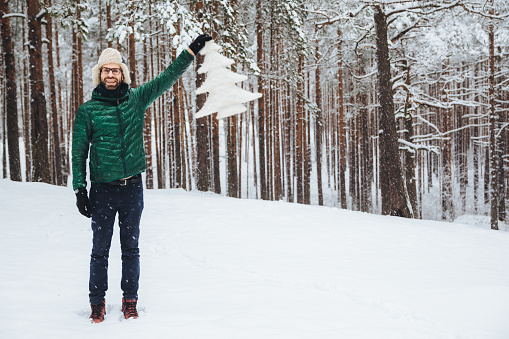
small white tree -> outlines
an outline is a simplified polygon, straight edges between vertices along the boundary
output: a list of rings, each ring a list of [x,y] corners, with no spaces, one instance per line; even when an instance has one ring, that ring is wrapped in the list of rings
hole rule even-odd
[[[210,93],[209,94],[204,105],[196,114],[196,118],[200,118],[213,113],[217,112],[218,119],[241,113],[248,109],[243,103],[260,98],[262,95],[259,93],[253,93],[236,86],[236,83],[246,80],[247,76],[235,73],[228,68],[234,61],[220,54],[219,51],[221,47],[212,41],[208,41],[200,53],[204,55],[204,61],[197,73],[206,73],[206,78],[201,87],[197,89],[196,94]]]

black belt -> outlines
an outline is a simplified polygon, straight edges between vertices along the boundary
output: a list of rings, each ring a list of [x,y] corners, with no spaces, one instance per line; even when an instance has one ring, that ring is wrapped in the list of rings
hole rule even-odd
[[[117,186],[126,186],[132,184],[137,183],[142,181],[142,177],[140,173],[136,175],[126,179],[117,180],[108,182],[105,183],[107,184]]]

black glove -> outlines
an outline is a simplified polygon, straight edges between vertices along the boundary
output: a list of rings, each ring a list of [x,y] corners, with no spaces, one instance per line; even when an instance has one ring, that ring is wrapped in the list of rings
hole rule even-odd
[[[80,213],[86,217],[89,218],[91,217],[92,210],[90,202],[88,196],[86,188],[82,187],[75,190],[76,196],[76,204],[78,208]]]
[[[189,47],[196,56],[204,46],[206,41],[212,40],[212,37],[209,36],[205,34],[201,34],[203,35],[199,35],[189,46]]]

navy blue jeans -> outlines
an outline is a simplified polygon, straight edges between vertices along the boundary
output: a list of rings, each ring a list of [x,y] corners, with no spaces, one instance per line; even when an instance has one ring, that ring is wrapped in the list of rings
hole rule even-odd
[[[108,288],[108,261],[116,214],[118,214],[120,233],[122,268],[121,288],[125,299],[138,299],[138,286],[140,270],[138,241],[140,232],[139,227],[142,211],[144,206],[143,199],[143,186],[141,181],[124,186],[115,186],[107,184],[92,184],[90,192],[90,200],[92,208],[92,220],[93,242],[90,264],[89,297],[92,304],[102,303]]]

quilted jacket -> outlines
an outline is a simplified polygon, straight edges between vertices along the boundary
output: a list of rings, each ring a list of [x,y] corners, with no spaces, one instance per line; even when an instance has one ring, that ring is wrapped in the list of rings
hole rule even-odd
[[[129,177],[145,171],[146,167],[143,137],[144,114],[149,105],[173,85],[195,58],[185,49],[164,71],[152,80],[134,89],[129,89],[122,98],[108,98],[101,95],[97,88],[93,91],[91,99],[79,107],[74,123],[72,145],[72,155],[73,189],[87,186],[86,179],[86,161],[90,150],[89,166],[90,170],[90,181],[94,183],[107,182]]]

